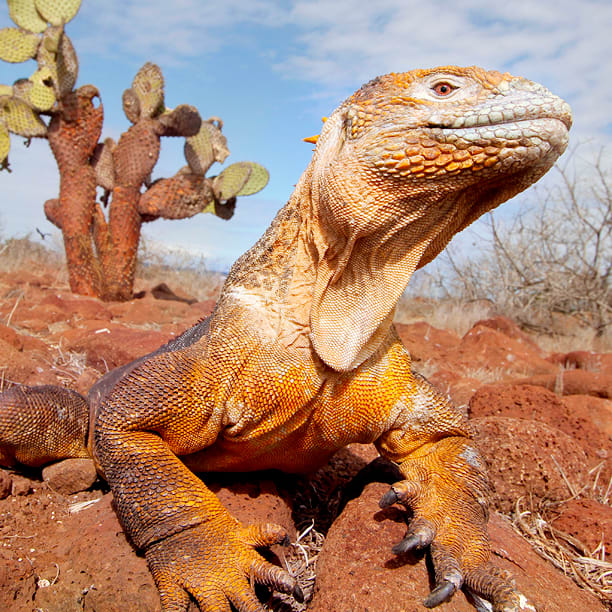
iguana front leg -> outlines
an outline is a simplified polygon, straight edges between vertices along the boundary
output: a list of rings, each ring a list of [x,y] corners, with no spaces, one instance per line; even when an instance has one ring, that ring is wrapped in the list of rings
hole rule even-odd
[[[190,594],[203,610],[230,610],[230,604],[242,612],[263,611],[252,589],[251,580],[301,599],[302,595],[294,577],[264,560],[255,549],[289,541],[283,527],[272,524],[242,525],[230,515],[211,491],[183,465],[176,455],[206,447],[216,438],[222,419],[202,401],[201,388],[195,388],[192,362],[180,362],[170,355],[163,359],[154,359],[119,383],[108,401],[102,405],[96,419],[94,454],[113,492],[116,509],[122,524],[136,546],[143,550],[160,593],[163,610],[169,611],[187,610]],[[165,379],[150,375],[153,369],[158,376],[168,367],[183,384],[165,386],[155,381]]]
[[[520,607],[519,595],[498,569],[489,564],[490,549],[487,531],[489,486],[484,464],[470,437],[470,429],[466,419],[422,378],[416,377],[416,391],[394,426],[375,443],[381,454],[398,465],[404,480],[395,483],[379,502],[382,509],[398,502],[411,508],[414,516],[403,540],[393,547],[393,553],[398,554],[429,547],[435,571],[435,587],[424,602],[425,607],[432,608],[448,600],[460,587],[465,586],[475,594],[490,601],[497,612],[519,611]]]

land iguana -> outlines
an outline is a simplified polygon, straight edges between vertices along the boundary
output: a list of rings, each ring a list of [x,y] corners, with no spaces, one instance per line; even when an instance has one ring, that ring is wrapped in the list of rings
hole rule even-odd
[[[395,554],[429,547],[435,570],[435,586],[423,604],[431,608],[449,599],[462,586],[504,611],[521,609],[520,595],[491,563],[487,531],[488,484],[483,461],[473,445],[470,424],[451,402],[411,369],[411,359],[391,325],[395,307],[413,272],[433,259],[457,232],[540,178],[566,148],[571,120],[570,106],[537,83],[497,72],[451,66],[382,76],[370,81],[344,102],[324,123],[311,161],[289,200],[260,240],[233,265],[212,315],[153,353],[106,375],[93,387],[86,400],[74,392],[52,387],[12,387],[0,399],[0,460],[36,465],[63,457],[93,455],[100,473],[110,483],[120,521],[136,547],[143,549],[166,611],[187,609],[190,594],[204,610],[263,610],[250,585],[251,580],[301,598],[295,578],[265,560],[255,549],[286,541],[286,530],[274,524],[241,525],[193,472],[248,471],[274,468],[295,473],[315,470],[350,442],[374,443],[382,456],[397,464],[403,476],[381,499],[382,508],[397,503],[410,507],[414,515],[405,538],[392,549]]]

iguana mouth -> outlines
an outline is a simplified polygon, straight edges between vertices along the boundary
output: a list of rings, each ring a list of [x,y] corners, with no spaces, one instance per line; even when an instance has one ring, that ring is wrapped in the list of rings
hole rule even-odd
[[[491,127],[503,125],[510,126],[542,120],[556,120],[563,124],[566,130],[570,130],[572,123],[571,113],[569,105],[564,103],[559,106],[558,112],[528,115],[526,109],[519,109],[512,116],[504,115],[501,111],[487,115],[470,115],[466,117],[461,117],[455,118],[451,121],[438,120],[434,121],[431,120],[426,123],[427,127],[433,129],[438,128],[444,130],[456,130]]]
[[[429,137],[440,142],[453,145],[458,149],[464,149],[474,146],[495,146],[500,148],[509,149],[520,147],[533,147],[545,142],[554,147],[566,147],[571,120],[557,116],[541,116],[516,120],[482,124],[460,128],[442,125],[438,123],[428,125],[425,134]]]

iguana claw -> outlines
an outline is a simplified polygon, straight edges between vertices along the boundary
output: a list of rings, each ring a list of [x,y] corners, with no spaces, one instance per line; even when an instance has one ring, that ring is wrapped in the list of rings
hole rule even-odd
[[[451,599],[458,587],[451,581],[444,580],[443,582],[437,585],[423,601],[423,605],[427,608],[433,608]]]
[[[230,517],[223,520],[211,520],[207,524],[194,526],[150,545],[146,550],[147,561],[159,590],[164,612],[186,611],[190,594],[203,610],[225,610],[235,609],[241,612],[263,612],[263,608],[252,589],[255,583],[263,584],[275,590],[292,595],[301,603],[304,599],[304,595],[295,578],[282,569],[266,561],[255,549],[285,542],[286,531],[277,525],[267,524],[243,527]]]
[[[400,554],[424,548],[430,545],[434,539],[435,535],[435,529],[431,523],[424,519],[416,519],[411,522],[409,530],[402,541],[401,541],[392,548],[393,554]]]

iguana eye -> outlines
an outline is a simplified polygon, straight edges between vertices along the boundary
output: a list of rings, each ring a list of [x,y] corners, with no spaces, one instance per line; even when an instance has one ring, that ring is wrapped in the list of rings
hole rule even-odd
[[[441,97],[447,96],[451,94],[457,88],[451,84],[447,82],[439,82],[432,86],[431,90],[433,90],[435,94]]]

